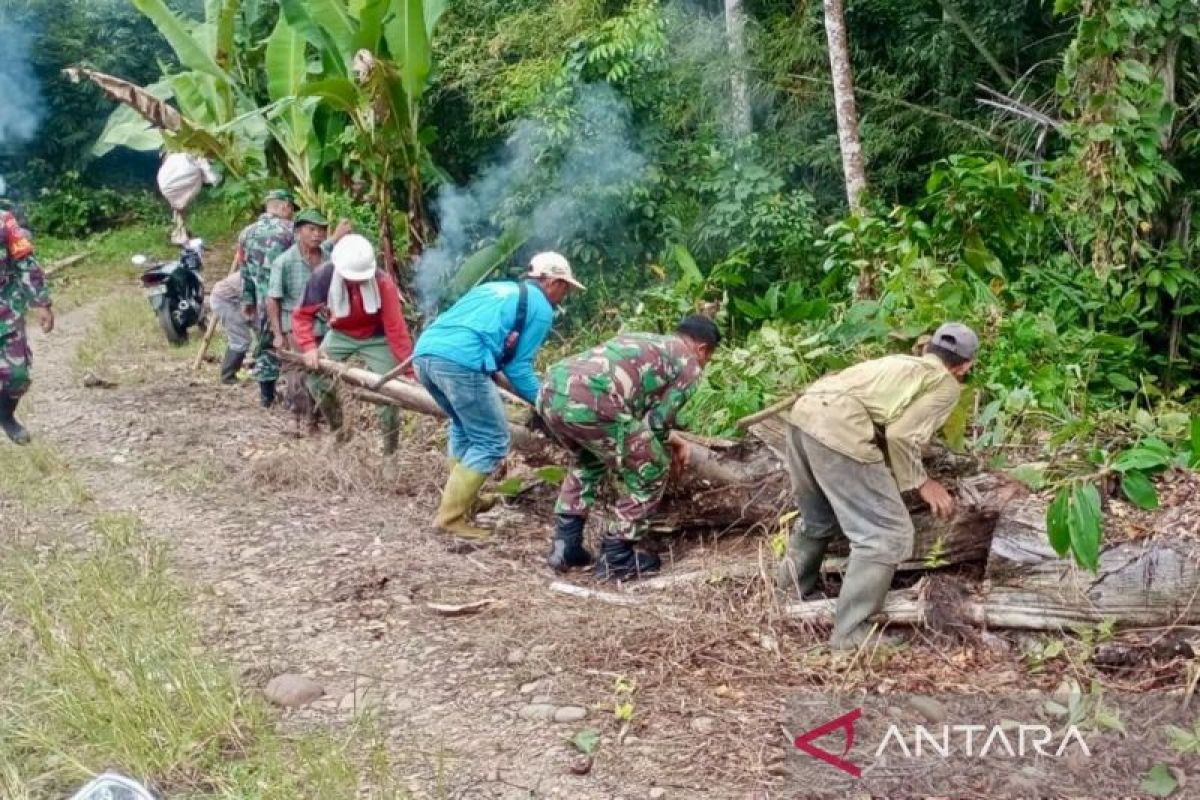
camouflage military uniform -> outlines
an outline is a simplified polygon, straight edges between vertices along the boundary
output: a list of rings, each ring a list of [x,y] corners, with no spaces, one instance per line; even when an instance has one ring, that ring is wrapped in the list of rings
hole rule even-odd
[[[265,306],[269,288],[271,263],[293,245],[293,222],[264,212],[257,220],[242,231],[238,238],[239,259],[243,276],[243,305],[257,307],[258,319],[255,326],[257,340],[254,350],[256,380],[261,383],[278,380],[280,363],[273,349],[273,336],[266,313]]]
[[[701,366],[680,337],[635,333],[619,336],[583,354],[559,362],[550,368],[538,399],[538,410],[550,431],[576,455],[576,461],[562,485],[555,510],[562,515],[585,516],[594,503],[597,488],[609,473],[615,476],[619,485],[615,508],[616,521],[608,533],[632,540],[640,537],[661,500],[669,475],[671,458],[665,443],[679,410],[693,394],[701,374]]]
[[[0,393],[15,399],[23,396],[29,386],[32,353],[27,342],[24,315],[30,307],[49,308],[51,303],[45,276],[34,255],[32,243],[27,232],[21,229],[14,215],[6,211],[0,211]]]

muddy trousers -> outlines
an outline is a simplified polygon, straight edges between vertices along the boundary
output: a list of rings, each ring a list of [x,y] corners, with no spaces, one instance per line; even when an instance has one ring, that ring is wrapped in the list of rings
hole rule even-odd
[[[358,339],[331,329],[325,336],[320,349],[324,356],[334,361],[345,362],[356,356],[362,360],[370,371],[382,375],[394,368],[397,364],[386,338],[382,336]],[[318,406],[323,409],[337,404],[335,381],[321,374],[309,374],[307,381],[307,386]],[[390,435],[394,437],[399,427],[399,411],[395,406],[381,405],[378,412],[379,421],[386,441]]]
[[[849,635],[881,608],[894,568],[912,554],[914,527],[893,475],[884,462],[862,463],[832,449],[792,425],[788,425],[787,462],[795,501],[801,515],[795,526],[779,576],[794,581],[802,593],[815,587],[825,549],[834,536],[840,533],[850,541],[851,554],[836,612],[835,638]]]
[[[28,343],[24,321],[20,320],[14,329],[0,336],[0,392],[15,400],[23,396],[28,389],[31,379],[32,353]]]
[[[614,421],[599,421],[592,423],[577,423],[566,421],[553,410],[552,400],[543,392],[538,407],[546,426],[561,443],[572,451],[575,460],[562,484],[555,508],[555,514],[586,517],[594,504],[597,490],[609,477],[613,478],[617,488],[617,499],[614,506],[615,518],[607,527],[607,535],[633,541],[641,538],[662,500],[669,479],[670,457],[665,446],[643,420],[627,417]]]

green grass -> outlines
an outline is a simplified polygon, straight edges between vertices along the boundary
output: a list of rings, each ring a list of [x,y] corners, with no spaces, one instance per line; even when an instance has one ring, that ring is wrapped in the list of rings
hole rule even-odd
[[[81,481],[62,457],[39,438],[35,438],[31,444],[25,447],[5,446],[2,454],[3,467],[0,471],[0,494],[12,500],[31,513],[78,507],[89,500],[89,494]]]
[[[101,302],[95,321],[73,355],[72,370],[78,377],[90,372],[125,385],[142,383],[159,373],[164,366],[177,362],[191,362],[199,349],[203,331],[198,328],[189,329],[189,343],[177,347],[168,343],[153,310],[140,292],[128,289],[114,292]],[[225,338],[218,332],[210,343],[209,352],[220,355],[225,346]],[[216,373],[209,369],[201,374],[216,378]],[[178,380],[167,376],[164,380]]]
[[[148,534],[136,516],[97,509],[65,459],[43,444],[5,452],[0,489],[5,502],[51,526],[35,547],[8,536],[0,540],[0,800],[65,796],[98,772],[113,769],[140,780],[172,799],[284,800],[407,797],[395,781],[396,763],[371,720],[364,717],[347,730],[289,735],[278,730],[275,710],[239,683],[231,666],[206,651],[189,609],[189,596],[171,576],[169,554],[162,540]]]
[[[56,309],[64,312],[104,296],[121,284],[134,285],[141,270],[130,262],[133,256],[140,253],[154,259],[174,257],[178,247],[169,243],[170,219],[165,214],[162,222],[136,224],[115,230],[98,233],[82,240],[43,236],[35,240],[39,261],[46,266],[79,253],[88,253],[86,260],[51,273],[51,289]],[[248,219],[239,219],[225,206],[215,203],[204,203],[196,209],[190,222],[194,233],[211,245],[231,242]],[[206,265],[207,282],[214,282],[227,273],[229,263],[214,263],[210,258]]]
[[[366,729],[352,730],[342,738],[320,733],[289,738],[276,731],[271,708],[239,686],[228,667],[200,651],[197,632],[186,610],[186,596],[169,580],[164,546],[143,533],[135,516],[102,512],[92,520],[93,545],[85,552],[62,548],[41,554],[23,550],[7,554],[0,569],[0,600],[13,631],[0,647],[0,763],[8,765],[0,787],[21,786],[33,796],[60,796],[106,767],[115,767],[173,798],[348,798],[356,795],[365,764],[378,797],[401,797],[400,791],[390,786],[389,769],[379,768],[381,745],[374,739],[360,740]],[[361,765],[349,754],[352,749],[365,754]]]

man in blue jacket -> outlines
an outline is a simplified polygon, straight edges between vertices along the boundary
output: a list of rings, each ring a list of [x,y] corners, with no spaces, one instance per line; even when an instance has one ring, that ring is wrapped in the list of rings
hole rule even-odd
[[[475,287],[442,314],[421,334],[414,352],[414,365],[418,378],[449,417],[449,451],[452,470],[434,521],[437,529],[466,538],[485,539],[491,531],[471,525],[472,514],[495,502],[480,501],[479,492],[488,476],[506,456],[510,441],[507,418],[495,382],[505,380],[516,394],[534,405],[541,387],[533,363],[552,326],[554,310],[573,288],[584,289],[561,254],[543,251],[532,258],[526,280],[489,282]]]

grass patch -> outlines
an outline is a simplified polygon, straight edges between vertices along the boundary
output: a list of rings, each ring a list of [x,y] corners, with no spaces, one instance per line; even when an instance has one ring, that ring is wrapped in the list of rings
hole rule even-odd
[[[74,354],[73,367],[76,373],[105,371],[111,367],[114,371],[138,373],[143,371],[142,359],[129,358],[134,353],[161,350],[164,354],[170,349],[151,310],[143,297],[131,292],[119,292],[104,302],[98,312],[96,322]]]
[[[76,375],[92,372],[125,384],[141,382],[160,371],[164,364],[192,360],[198,351],[203,332],[200,328],[189,329],[189,342],[182,346],[175,346],[168,343],[153,311],[143,296],[136,291],[118,291],[102,303],[93,326],[74,354],[72,368]],[[223,350],[224,337],[215,336],[208,350],[219,354]]]
[[[34,239],[39,259],[45,267],[78,253],[88,253],[88,259],[51,274],[51,289],[56,309],[64,312],[105,296],[120,284],[135,285],[141,270],[130,263],[132,256],[141,253],[153,259],[174,257],[177,247],[169,243],[170,217],[165,210],[162,224],[140,223],[100,233],[81,239],[46,236]],[[212,244],[231,241],[248,219],[243,221],[233,211],[218,203],[202,203],[193,213],[190,222],[194,233]],[[225,275],[230,267],[224,257],[214,260],[206,257],[206,283],[211,284]]]
[[[186,607],[186,597],[169,578],[163,545],[142,532],[137,518],[127,514],[99,514],[92,521],[93,544],[84,552],[59,547],[48,552],[11,547],[0,560],[0,779],[0,797],[62,797],[97,772],[112,768],[148,783],[158,793],[175,798],[327,798],[337,800],[353,797],[399,798],[405,795],[392,781],[393,766],[379,739],[360,726],[339,737],[328,735],[285,736],[276,730],[271,709],[241,688],[227,666],[204,654]]]
[[[26,447],[4,446],[2,460],[4,466],[0,470],[0,493],[32,512],[54,509],[70,509],[79,507],[90,499],[87,491],[68,463],[51,448],[36,438]]]

